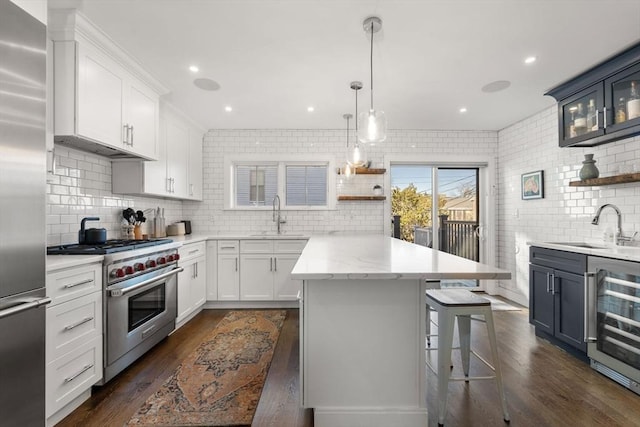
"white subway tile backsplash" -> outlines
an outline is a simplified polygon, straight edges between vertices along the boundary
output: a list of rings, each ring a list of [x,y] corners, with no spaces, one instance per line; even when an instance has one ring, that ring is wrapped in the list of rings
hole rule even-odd
[[[122,217],[122,210],[128,207],[141,210],[159,207],[164,208],[167,224],[182,219],[182,203],[178,201],[117,195],[111,194],[111,161],[99,156],[56,145],[56,173],[48,177],[47,194],[47,245],[53,245],[77,242],[77,231],[80,227],[80,220],[86,216],[97,216],[102,219],[98,222],[91,222],[91,227],[103,227],[107,229],[108,239],[121,238],[120,225]]]
[[[606,228],[615,228],[616,220],[615,215],[602,216],[599,226],[591,225],[591,219],[598,206],[607,203],[616,204],[622,211],[622,229],[627,235],[640,230],[640,183],[593,187],[569,187],[569,182],[577,180],[585,153],[593,153],[601,176],[616,175],[622,165],[640,165],[640,138],[636,137],[594,147],[576,148],[559,148],[557,130],[557,107],[552,107],[498,132],[498,188],[503,189],[515,187],[517,192],[500,191],[498,198],[498,259],[501,267],[511,270],[514,277],[511,284],[503,287],[508,290],[506,296],[524,304],[528,302],[528,252],[527,241],[559,241],[593,239],[601,239]],[[524,201],[520,199],[520,175],[534,170],[544,170],[544,199]],[[515,219],[512,213],[517,207],[521,216]],[[518,254],[514,249],[514,245],[519,248]]]

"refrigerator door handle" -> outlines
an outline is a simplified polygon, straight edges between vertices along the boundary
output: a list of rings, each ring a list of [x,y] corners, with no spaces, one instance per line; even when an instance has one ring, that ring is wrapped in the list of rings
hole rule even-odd
[[[4,318],[34,308],[49,304],[52,300],[48,297],[43,298],[32,301],[26,302],[9,308],[8,309],[0,310],[0,318]]]
[[[584,343],[597,342],[597,337],[591,334],[596,330],[597,326],[596,322],[597,310],[595,298],[596,298],[595,289],[595,282],[596,272],[585,272],[584,275]]]

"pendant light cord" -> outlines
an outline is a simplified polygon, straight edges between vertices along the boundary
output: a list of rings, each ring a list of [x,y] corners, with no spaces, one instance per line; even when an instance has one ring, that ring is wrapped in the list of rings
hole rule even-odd
[[[356,118],[355,122],[356,142],[357,143],[358,123],[358,90],[357,88],[353,89],[355,90],[355,118]]]
[[[346,140],[346,145],[348,149],[349,147],[349,119],[347,116],[346,121],[347,119],[347,123]]]
[[[370,77],[371,99],[371,110],[373,110],[373,57],[373,44],[374,24],[372,20],[371,25],[371,34],[370,55]]]

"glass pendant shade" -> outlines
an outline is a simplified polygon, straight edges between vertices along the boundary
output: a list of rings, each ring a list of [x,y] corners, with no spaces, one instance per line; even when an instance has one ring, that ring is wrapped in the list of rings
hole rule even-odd
[[[379,110],[369,110],[359,114],[358,121],[358,140],[364,143],[373,143],[382,142],[386,139],[387,133],[387,121],[385,113]]]
[[[347,148],[347,164],[353,168],[361,167],[365,165],[367,161],[366,151],[363,144],[356,142],[354,146]]]

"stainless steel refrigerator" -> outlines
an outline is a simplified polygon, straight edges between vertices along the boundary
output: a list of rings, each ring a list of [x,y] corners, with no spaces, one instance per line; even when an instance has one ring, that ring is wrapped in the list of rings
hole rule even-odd
[[[8,0],[0,0],[0,426],[43,426],[45,422],[45,305],[50,301],[45,294],[45,273],[46,233],[45,228],[46,184],[45,111],[46,87],[46,29],[44,25]]]

